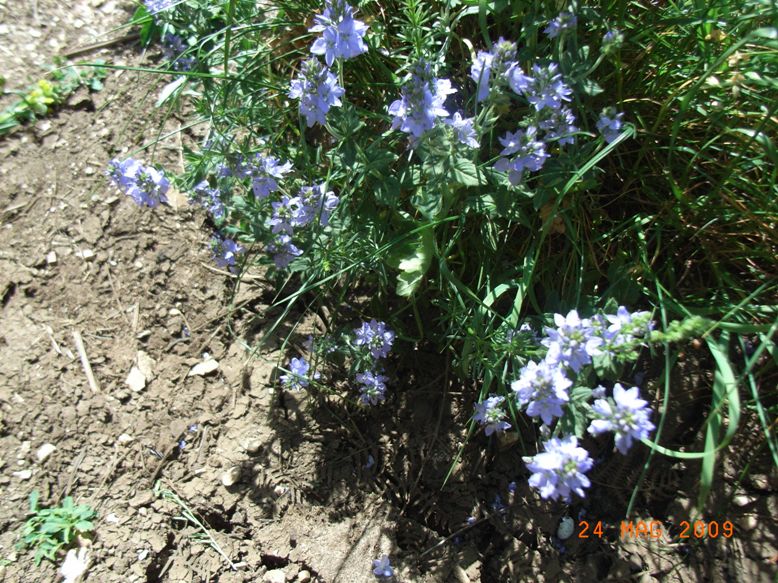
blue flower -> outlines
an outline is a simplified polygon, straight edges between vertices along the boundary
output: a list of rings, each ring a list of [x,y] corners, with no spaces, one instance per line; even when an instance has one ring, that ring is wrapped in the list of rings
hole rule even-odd
[[[489,95],[491,86],[496,86],[507,72],[517,65],[514,60],[516,56],[516,44],[501,38],[493,45],[491,52],[479,51],[471,66],[470,77],[478,86],[476,98],[478,102],[484,101]]]
[[[188,71],[192,69],[196,61],[195,57],[184,57],[183,54],[188,47],[182,38],[176,34],[168,33],[162,37],[163,49],[163,54],[166,60],[172,63],[173,69],[177,71]]]
[[[521,70],[515,67],[508,72],[508,78],[511,88],[517,93],[525,96],[529,103],[534,106],[535,110],[539,111],[545,108],[558,109],[562,107],[562,102],[571,100],[572,89],[563,81],[562,76],[558,72],[558,65],[553,62],[545,66],[533,65],[532,71],[533,77],[526,77]]]
[[[577,23],[577,16],[569,12],[561,12],[558,16],[550,21],[544,32],[548,37],[553,39],[560,34],[560,32],[574,28]]]
[[[479,148],[478,136],[474,128],[474,118],[469,118],[463,119],[460,113],[456,111],[452,119],[444,120],[444,123],[450,126],[454,131],[459,142],[471,148]]]
[[[296,247],[292,242],[291,236],[284,233],[276,235],[274,242],[267,246],[267,251],[274,254],[273,258],[275,266],[279,269],[284,269],[297,257],[302,255],[303,251]]]
[[[361,21],[354,19],[353,8],[343,0],[326,0],[324,14],[315,16],[314,20],[315,24],[308,32],[323,32],[322,36],[315,41],[311,48],[311,53],[324,56],[327,66],[331,66],[337,58],[348,59],[360,55],[368,50],[363,38],[369,27]]]
[[[476,411],[472,419],[485,426],[485,433],[487,437],[496,432],[500,433],[510,428],[511,424],[505,421],[506,413],[502,410],[501,406],[505,399],[503,396],[490,395],[487,399],[480,403],[476,404]]]
[[[401,90],[401,99],[396,100],[389,106],[388,111],[393,117],[392,128],[400,130],[411,135],[412,144],[433,128],[438,117],[446,117],[450,114],[444,107],[445,101],[448,95],[456,92],[448,79],[438,79],[433,76],[430,65],[420,60],[414,67],[410,77]]]
[[[388,556],[384,555],[377,559],[372,562],[373,567],[372,571],[375,576],[381,578],[388,578],[394,576],[394,571],[390,563]]]
[[[244,251],[244,248],[235,241],[231,239],[222,237],[216,232],[211,242],[211,248],[214,260],[219,268],[229,268],[230,272],[236,269],[235,263],[238,255]]]
[[[623,124],[622,120],[624,113],[617,113],[616,109],[612,107],[604,109],[596,125],[597,130],[602,134],[606,142],[609,143],[613,142],[620,135]]]
[[[385,400],[386,385],[387,377],[383,375],[368,371],[356,375],[357,382],[361,384],[359,401],[366,405],[375,405]]]
[[[562,406],[566,404],[569,400],[568,390],[573,382],[554,364],[543,360],[539,365],[533,361],[527,364],[520,372],[520,378],[512,382],[511,388],[515,393],[519,406],[528,405],[527,414],[532,417],[541,417],[545,425],[550,425],[555,417],[562,417],[563,413]]]
[[[251,177],[252,181],[252,190],[256,198],[261,199],[266,197],[280,189],[276,179],[281,179],[293,169],[292,163],[288,162],[282,163],[275,157],[257,153],[251,163],[244,165],[246,167],[241,168],[244,177]]]
[[[559,145],[571,144],[575,142],[575,133],[579,130],[575,125],[575,117],[572,111],[568,107],[563,107],[559,109],[550,109],[546,108],[539,112],[541,118],[538,124],[539,129],[545,131],[544,141],[552,141],[556,140]]]
[[[310,380],[308,376],[310,365],[303,357],[299,358],[292,358],[288,366],[290,373],[282,375],[280,379],[283,385],[290,390],[299,390],[309,386]],[[320,378],[320,374],[316,372],[313,376],[313,380]]]
[[[321,184],[302,187],[298,196],[302,205],[302,211],[297,219],[298,222],[292,221],[294,227],[307,225],[318,217],[320,225],[324,226],[328,225],[331,214],[339,203],[339,198],[331,191],[326,191],[326,182]]]
[[[218,188],[212,188],[206,179],[194,186],[193,190],[194,196],[190,202],[199,204],[209,212],[217,220],[224,218],[226,211],[225,206],[221,199],[221,194]]]
[[[624,37],[622,33],[617,29],[609,29],[604,35],[602,41],[602,48],[603,52],[608,52],[616,49],[620,47],[624,41]]]
[[[642,337],[653,329],[653,322],[651,322],[651,313],[644,311],[630,313],[627,308],[620,305],[615,315],[605,315],[604,317],[607,321],[604,325],[608,326],[605,336],[611,348],[632,343],[637,338]]]
[[[166,9],[175,4],[177,0],[144,0],[144,4],[148,12],[153,15],[161,11]]]
[[[307,126],[311,127],[317,123],[326,125],[326,115],[331,107],[343,105],[340,99],[346,92],[339,84],[336,76],[316,59],[309,59],[303,63],[300,72],[300,76],[291,83],[289,94],[291,98],[300,100],[299,111],[306,119]]]
[[[162,171],[150,166],[146,166],[134,159],[130,158],[122,162],[115,159],[109,162],[107,174],[115,184],[119,187],[140,206],[154,207],[162,203],[168,203],[166,196],[170,183]]]
[[[499,138],[500,142],[505,146],[501,153],[502,158],[498,159],[494,166],[496,170],[507,172],[511,184],[515,186],[521,182],[525,169],[531,171],[537,171],[541,169],[549,155],[546,151],[544,142],[537,140],[537,127],[529,126],[526,131],[518,130],[513,133],[509,132],[503,137]],[[510,159],[506,156],[514,156]]]
[[[618,383],[613,388],[613,402],[603,399],[596,400],[592,406],[596,419],[592,421],[588,429],[589,433],[596,435],[611,431],[615,432],[615,445],[620,453],[626,454],[635,439],[639,440],[647,438],[655,426],[649,419],[650,413],[647,402],[639,398],[639,390],[637,386],[626,390]]]
[[[600,354],[599,348],[604,342],[602,338],[595,335],[590,321],[586,319],[581,320],[576,310],[571,310],[566,317],[559,314],[554,314],[554,320],[557,328],[545,328],[547,336],[541,343],[548,347],[547,360],[552,363],[559,363],[569,366],[576,374],[584,366],[591,363],[591,358]]]
[[[569,436],[563,439],[552,438],[544,443],[544,452],[539,453],[533,457],[523,458],[532,475],[529,479],[529,485],[539,490],[542,498],[555,500],[561,498],[569,503],[573,492],[583,497],[584,493],[583,489],[590,487],[590,482],[585,473],[593,466],[593,461],[585,449],[578,447],[576,436]]]
[[[355,345],[368,347],[371,355],[374,359],[385,358],[389,354],[395,337],[395,333],[386,327],[385,322],[378,322],[373,318],[370,322],[363,322],[360,328],[355,329]]]

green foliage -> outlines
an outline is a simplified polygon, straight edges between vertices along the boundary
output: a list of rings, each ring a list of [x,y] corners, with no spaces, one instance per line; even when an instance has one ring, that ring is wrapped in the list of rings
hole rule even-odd
[[[287,90],[303,59],[310,57],[312,15],[322,11],[320,2],[277,0],[269,4],[233,0],[219,3],[189,0],[152,18],[139,12],[147,41],[172,31],[183,36],[198,66],[170,87],[169,102],[188,96],[208,134],[200,149],[186,153],[188,165],[178,184],[185,190],[205,179],[221,189],[228,212],[215,226],[260,252],[255,256],[279,285],[284,318],[295,304],[338,306],[359,289],[370,298],[357,306],[359,312],[387,321],[408,342],[425,342],[449,355],[459,377],[477,382],[479,399],[490,393],[505,394],[520,368],[545,351],[520,325],[539,330],[551,324],[551,314],[577,308],[583,316],[614,312],[617,305],[648,309],[662,316],[662,326],[616,355],[595,359],[591,378],[625,382],[649,344],[667,368],[690,339],[704,338],[716,366],[702,453],[701,501],[710,487],[717,453],[730,442],[741,409],[752,407],[758,412],[768,446],[778,463],[778,446],[769,431],[775,415],[760,390],[776,367],[774,340],[778,285],[774,264],[778,215],[775,79],[778,75],[778,38],[775,5],[765,1],[674,2],[658,10],[650,3],[633,1],[574,4],[579,26],[551,40],[541,31],[558,10],[557,3],[393,0],[388,3],[365,1],[356,10],[369,27],[367,54],[335,64],[333,70],[346,90],[343,106],[330,109],[326,125],[307,128]],[[571,104],[579,128],[574,145],[549,141],[550,160],[515,186],[494,167],[502,148],[499,138],[539,120],[532,106],[509,90],[479,103],[469,69],[474,57],[501,37],[517,42],[519,63],[526,72],[536,63],[556,62],[575,95]],[[341,199],[328,225],[311,229],[294,242],[304,251],[287,269],[276,269],[272,263],[271,200],[254,198],[247,178],[216,172],[259,154],[293,162],[295,170],[282,184],[280,194],[294,197],[302,186],[323,183]],[[410,148],[406,135],[391,129],[387,106],[398,97],[408,71],[421,56],[458,88],[446,105],[475,118],[480,147],[464,148],[449,127],[440,124]],[[584,431],[590,388],[578,386],[559,429],[580,434]],[[595,128],[601,111],[612,105],[625,112],[626,126],[618,139],[606,144]],[[731,363],[729,343],[744,342],[747,334],[772,361]],[[661,445],[661,425],[652,449],[667,455],[681,454]],[[616,30],[614,40],[604,41],[604,32]]]
[[[5,135],[17,126],[45,116],[52,112],[55,107],[61,104],[78,88],[82,86],[86,87],[91,91],[100,91],[103,87],[102,81],[108,73],[101,61],[92,64],[88,70],[79,69],[78,65],[65,66],[61,63],[57,63],[58,67],[52,69],[50,76],[52,80],[42,79],[22,96],[20,100],[10,106],[0,113],[0,136]]]
[[[54,562],[59,551],[67,548],[80,536],[90,533],[94,530],[93,520],[95,516],[94,510],[86,505],[76,505],[70,496],[64,498],[61,505],[49,508],[43,508],[39,506],[39,495],[38,491],[33,491],[29,498],[31,516],[24,525],[18,547],[35,549],[34,561],[37,567],[44,558]]]

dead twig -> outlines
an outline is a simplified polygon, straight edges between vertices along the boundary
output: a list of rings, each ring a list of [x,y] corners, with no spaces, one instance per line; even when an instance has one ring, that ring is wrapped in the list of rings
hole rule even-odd
[[[90,387],[95,394],[101,392],[95,378],[83,344],[83,340],[80,333],[75,329],[72,333],[80,359]]]
[[[84,46],[66,50],[61,56],[69,58],[87,53],[104,48],[110,47],[139,39],[141,35],[137,32],[133,32],[120,37]]]

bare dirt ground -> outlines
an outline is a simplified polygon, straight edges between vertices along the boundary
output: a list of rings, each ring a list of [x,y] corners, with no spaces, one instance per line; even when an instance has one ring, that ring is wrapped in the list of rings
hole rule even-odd
[[[472,409],[473,390],[449,379],[446,360],[421,348],[395,367],[395,379],[411,379],[380,412],[360,411],[335,393],[315,398],[278,392],[273,370],[285,356],[271,343],[258,353],[252,343],[276,314],[268,309],[274,293],[262,273],[250,272],[236,289],[236,279],[211,267],[204,213],[185,205],[142,210],[110,187],[103,174],[107,161],[172,133],[138,157],[180,170],[182,141],[196,136],[178,133],[184,120],[153,109],[164,79],[113,71],[99,94],[78,93],[55,115],[0,141],[0,296],[3,300],[0,342],[0,581],[55,581],[57,567],[46,561],[35,569],[30,552],[15,549],[33,489],[47,506],[69,495],[97,510],[95,536],[89,541],[91,564],[84,581],[105,582],[297,581],[372,582],[371,560],[389,554],[402,582],[585,581],[770,581],[776,568],[776,477],[762,448],[755,455],[746,439],[720,466],[722,489],[715,497],[718,513],[705,519],[735,523],[734,538],[677,541],[680,521],[689,516],[696,466],[656,463],[639,504],[645,519],[661,519],[665,535],[657,540],[620,540],[617,520],[641,471],[642,459],[626,463],[606,451],[593,480],[600,494],[570,507],[541,503],[526,485],[526,474],[515,444],[476,439],[441,491]],[[64,48],[89,43],[129,18],[131,4],[97,0],[63,3],[41,0],[19,8],[0,0],[0,49],[8,87],[21,89],[44,73],[39,65]],[[608,531],[600,538],[558,540],[554,535],[561,517],[603,522]],[[677,381],[688,401],[678,407],[691,416],[710,379],[681,369]],[[133,66],[149,62],[135,44],[87,55]],[[692,420],[677,416],[668,431],[678,444],[698,449]],[[146,371],[147,386],[134,391],[125,382],[134,365]],[[220,366],[204,376],[189,374],[207,352]],[[296,346],[321,323],[307,316],[292,338]],[[752,460],[751,474],[736,486],[743,456]],[[37,456],[44,443],[57,447],[45,460]],[[188,507],[204,528],[181,516]],[[90,384],[85,360],[95,376]]]

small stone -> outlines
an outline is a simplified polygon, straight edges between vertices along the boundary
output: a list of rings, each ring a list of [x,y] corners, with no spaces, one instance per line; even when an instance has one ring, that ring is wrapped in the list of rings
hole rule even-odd
[[[263,577],[263,583],[286,583],[286,576],[285,572],[281,569],[274,569],[274,570],[267,571]]]
[[[311,574],[308,570],[303,570],[298,573],[298,574],[296,579],[297,583],[309,583],[311,580]]]
[[[258,439],[251,439],[246,443],[245,448],[246,453],[250,455],[255,455],[259,453],[262,449],[262,441]]]
[[[139,493],[129,501],[130,507],[135,508],[139,508],[150,505],[154,499],[154,494],[150,491],[147,490]]]
[[[126,380],[126,383],[130,388],[133,392],[139,392],[145,388],[146,384],[146,377],[140,370],[137,366],[133,366]]]
[[[77,252],[77,256],[81,258],[85,261],[90,261],[94,259],[95,255],[94,251],[90,249],[84,249]]]
[[[37,450],[36,455],[39,463],[44,462],[57,448],[53,444],[49,443],[45,443]]]
[[[221,477],[221,483],[226,487],[230,487],[238,483],[241,477],[241,470],[240,466],[235,465],[237,466],[233,466],[224,472]]]
[[[192,367],[187,376],[204,376],[211,373],[215,371],[219,368],[219,362],[212,358],[207,358],[207,359],[199,363]]]
[[[573,519],[568,516],[564,516],[560,521],[557,531],[557,538],[563,541],[568,539],[573,535],[575,527],[575,523]]]
[[[151,532],[146,534],[147,541],[151,547],[152,551],[156,554],[158,554],[167,546],[164,538],[159,534],[155,532]]]
[[[29,480],[32,476],[32,471],[28,469],[27,469],[19,471],[13,472],[12,471],[12,475],[24,481]]]
[[[126,433],[122,433],[117,439],[118,443],[124,445],[131,443],[134,439],[133,437]]]
[[[156,364],[155,360],[150,357],[145,351],[138,351],[136,358],[137,366],[141,373],[143,374],[147,381],[153,379],[154,375],[154,368]]]
[[[57,255],[55,251],[50,251],[46,256],[46,263],[49,265],[53,265],[57,263]]]
[[[114,513],[110,513],[105,517],[105,521],[108,523],[113,524],[118,524],[120,521],[119,517]]]
[[[733,503],[737,506],[742,508],[751,504],[756,500],[754,497],[740,494],[733,497]]]
[[[759,522],[757,516],[751,514],[747,514],[749,515],[744,515],[738,518],[737,522],[740,527],[747,531],[752,531],[758,526]]]

